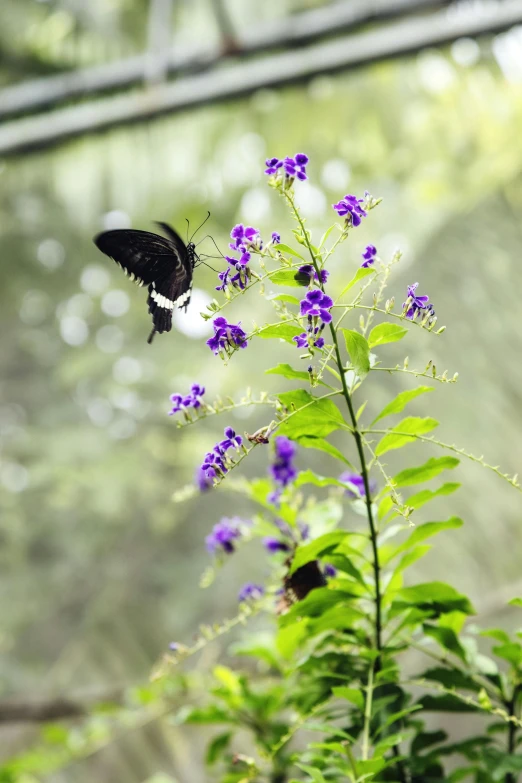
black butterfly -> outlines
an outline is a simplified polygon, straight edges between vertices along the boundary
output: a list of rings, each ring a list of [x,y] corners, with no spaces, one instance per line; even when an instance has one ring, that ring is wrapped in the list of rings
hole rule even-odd
[[[186,245],[174,229],[164,222],[157,222],[168,238],[145,231],[124,229],[102,232],[94,238],[94,242],[102,252],[113,259],[138,286],[148,285],[148,308],[152,316],[153,328],[147,341],[150,345],[156,332],[161,333],[170,331],[172,327],[172,315],[175,306],[186,309],[190,301],[194,268],[199,258],[195,250],[195,244],[191,241]]]

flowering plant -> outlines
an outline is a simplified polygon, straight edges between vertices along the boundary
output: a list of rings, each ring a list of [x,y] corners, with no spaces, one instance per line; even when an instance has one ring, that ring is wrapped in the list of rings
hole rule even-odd
[[[447,480],[432,489],[416,489],[456,469],[461,457],[479,464],[520,491],[518,480],[472,454],[433,436],[438,423],[433,417],[401,414],[438,384],[456,383],[458,374],[439,373],[431,360],[421,369],[385,361],[388,348],[419,329],[438,339],[444,332],[426,293],[417,294],[418,282],[408,286],[402,306],[385,294],[400,254],[385,262],[374,245],[360,245],[356,232],[381,199],[347,194],[332,207],[339,218],[317,243],[295,201],[295,189],[307,177],[308,155],[300,154],[266,160],[268,184],[284,200],[296,225],[293,244],[286,244],[277,230],[266,243],[256,228],[239,224],[232,228],[227,270],[218,274],[222,301],[214,300],[202,316],[213,321],[208,349],[227,364],[258,339],[274,339],[289,359],[266,371],[293,384],[275,395],[249,392],[237,402],[208,401],[204,387],[195,382],[188,394],[173,393],[171,412],[180,428],[217,414],[233,415],[235,408],[256,405],[271,412],[257,432],[240,434],[227,420],[223,438],[201,455],[194,487],[178,492],[178,501],[200,492],[215,492],[255,449],[266,450],[266,476],[230,483],[230,489],[250,498],[253,519],[227,518],[210,520],[204,536],[213,567],[203,576],[206,587],[231,557],[240,557],[243,544],[251,540],[266,564],[266,578],[237,585],[238,616],[202,632],[191,646],[174,641],[153,674],[155,714],[175,711],[178,722],[220,726],[205,755],[211,777],[224,783],[324,783],[328,781],[426,783],[462,781],[515,783],[522,768],[522,756],[517,751],[522,725],[522,642],[499,628],[479,630],[467,621],[475,613],[469,598],[443,581],[413,582],[407,570],[429,552],[428,540],[461,527],[459,517],[425,521],[423,509],[436,499],[446,502],[460,485]],[[217,638],[265,613],[270,620],[271,634],[252,631],[230,651],[257,665],[216,666],[210,675],[186,677],[180,664]],[[229,303],[269,285],[293,290],[273,297],[274,323],[249,327],[246,315],[234,324],[222,314]],[[394,372],[408,384],[379,411],[363,393],[369,377],[382,384]],[[457,738],[449,736],[444,717],[434,730],[430,713],[481,714],[487,728],[476,731],[462,723]],[[352,239],[358,259],[348,281],[336,282],[330,260]],[[440,453],[397,471],[394,452],[414,443]],[[308,449],[321,452],[325,475],[304,467]],[[483,641],[491,639],[492,649],[485,653]],[[522,598],[514,597],[511,604],[522,607]],[[405,654],[417,652],[413,663]]]
[[[228,519],[216,523],[206,543],[221,564],[240,547],[241,541],[260,537],[272,569],[264,584],[248,583],[239,589],[241,623],[263,611],[273,616],[273,640],[261,643],[257,636],[241,644],[241,653],[265,662],[264,674],[250,680],[239,671],[220,667],[213,675],[219,684],[209,705],[185,711],[185,719],[222,723],[228,728],[214,739],[207,757],[212,765],[220,764],[224,781],[402,781],[514,781],[522,766],[522,756],[516,753],[522,686],[522,644],[499,629],[481,632],[495,641],[490,657],[478,652],[473,627],[465,624],[474,611],[467,597],[438,580],[405,586],[407,569],[431,549],[426,540],[463,524],[455,515],[443,521],[424,521],[419,510],[434,499],[451,495],[460,485],[453,482],[411,493],[411,489],[457,468],[461,456],[481,464],[520,490],[517,480],[468,452],[434,438],[435,418],[400,414],[418,397],[432,391],[434,384],[455,383],[458,374],[438,373],[432,362],[419,369],[385,363],[387,345],[404,340],[413,326],[439,337],[444,331],[426,294],[417,294],[418,283],[409,285],[401,308],[385,295],[392,269],[401,255],[382,261],[374,244],[361,249],[362,262],[341,290],[329,284],[330,260],[349,237],[357,244],[357,228],[381,200],[347,194],[332,207],[342,220],[329,228],[317,245],[295,200],[294,188],[307,178],[308,156],[301,154],[266,160],[269,185],[284,199],[296,224],[294,235],[298,247],[284,244],[276,231],[265,246],[257,229],[239,224],[232,229],[230,246],[240,257],[226,257],[238,274],[219,273],[225,301],[208,306],[215,334],[207,346],[225,361],[260,338],[286,341],[300,353],[267,371],[299,384],[299,388],[243,399],[239,404],[273,406],[274,414],[258,432],[240,437],[230,426],[199,468],[208,482],[199,488],[212,491],[257,447],[268,449],[268,477],[240,484],[260,511],[249,525]],[[252,329],[228,322],[221,313],[228,302],[266,283],[302,291],[301,297],[284,293],[274,298],[276,322]],[[425,727],[425,714],[432,712],[482,713],[491,720],[488,732],[453,741],[442,728],[432,732]],[[369,417],[361,387],[374,374],[384,381],[389,373],[403,374],[406,380],[427,379],[431,385],[411,385]],[[448,452],[398,472],[393,467],[393,452],[415,442]],[[234,408],[219,402],[183,410],[179,425]],[[307,448],[322,451],[332,468],[327,476],[301,468]],[[237,728],[250,729],[256,753],[244,755],[234,737]],[[161,680],[191,652],[167,654],[158,671]],[[420,671],[408,672],[402,664],[406,651],[421,651]],[[459,760],[450,774],[445,760],[450,754]],[[335,445],[330,438],[335,432],[341,436]],[[319,501],[309,490],[325,494]]]

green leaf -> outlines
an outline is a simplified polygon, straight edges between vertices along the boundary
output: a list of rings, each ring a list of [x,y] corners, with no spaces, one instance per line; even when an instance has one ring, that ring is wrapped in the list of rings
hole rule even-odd
[[[401,412],[409,402],[422,394],[430,392],[434,390],[433,387],[421,386],[416,389],[401,392],[387,405],[385,407],[373,421],[372,424],[387,416]]]
[[[310,376],[308,372],[295,370],[288,363],[283,363],[265,371],[266,374],[271,374],[280,375],[289,379],[294,379],[299,380],[310,381]],[[319,384],[328,388],[333,388],[321,380],[318,380]]]
[[[466,662],[466,656],[465,651],[460,642],[455,632],[450,628],[433,625],[429,623],[423,623],[423,629],[425,634],[435,639],[443,649],[447,650],[455,655],[464,662]]]
[[[522,598],[516,597],[515,597],[508,602],[508,604],[513,606],[522,607]]]
[[[401,340],[408,332],[408,329],[397,324],[391,323],[381,323],[373,328],[370,333],[368,340],[370,348],[372,348],[384,344]]]
[[[266,297],[271,301],[281,301],[286,302],[297,305],[301,302],[297,297],[287,294],[278,294],[278,295]]]
[[[411,751],[412,755],[418,755],[423,750],[434,745],[445,741],[448,737],[445,731],[441,730],[429,732],[422,732],[416,735],[411,744]]]
[[[336,479],[327,477],[323,477],[318,475],[309,469],[299,473],[295,481],[295,486],[298,487],[308,484],[310,484],[321,487],[332,486],[336,486],[341,488],[345,488],[344,484]]]
[[[309,562],[319,557],[335,550],[340,543],[346,539],[347,532],[337,530],[323,535],[318,538],[303,545],[298,546],[291,565],[290,573],[294,573],[299,568]]]
[[[445,470],[457,467],[460,463],[459,459],[449,456],[445,456],[437,458],[431,458],[421,466],[403,470],[394,477],[394,483],[396,487],[401,487],[410,486],[429,481],[437,476]]]
[[[409,607],[415,607],[432,611],[441,614],[457,611],[470,615],[475,613],[472,605],[467,597],[459,593],[449,585],[439,582],[420,583],[413,587],[403,588],[397,592],[391,611],[395,614]]]
[[[448,689],[454,689],[469,690],[477,693],[482,687],[476,683],[464,673],[454,668],[438,667],[434,667],[422,673],[421,678],[436,682]]]
[[[463,525],[463,521],[457,517],[452,517],[446,521],[438,522],[428,522],[416,527],[407,539],[400,545],[387,557],[382,558],[383,563],[388,562],[398,554],[410,549],[420,543],[444,530],[453,529],[458,529]]]
[[[360,267],[355,275],[345,287],[342,291],[340,295],[341,297],[346,293],[362,279],[376,271],[369,267]]]
[[[331,233],[334,229],[336,226],[336,224],[333,224],[325,231],[321,239],[319,246],[319,251],[321,249]]]
[[[349,701],[362,711],[364,710],[365,700],[363,695],[360,690],[343,686],[332,687],[332,694],[338,698],[340,698]]]
[[[502,643],[510,643],[510,638],[508,634],[504,630],[498,629],[490,629],[479,632],[481,636],[488,637],[492,638]]]
[[[258,333],[258,336],[265,339],[272,338],[280,338],[294,345],[293,338],[294,337],[302,333],[301,327],[292,324],[288,322],[280,322],[282,323],[267,326],[262,328]]]
[[[418,509],[438,496],[446,496],[455,492],[461,485],[458,483],[446,483],[434,491],[427,489],[415,494],[408,498],[407,504],[413,508]]]
[[[308,774],[314,783],[327,783],[327,782],[320,770],[314,767],[304,764],[300,763],[296,763],[296,766]]]
[[[425,695],[417,701],[422,707],[426,711],[467,713],[472,712],[481,712],[480,708],[471,704],[466,703],[457,697],[450,694],[445,694],[440,696]]]
[[[230,743],[233,733],[231,732],[225,732],[215,737],[210,743],[207,750],[206,759],[206,764],[210,766],[214,764],[228,747]]]
[[[347,427],[337,406],[329,399],[314,398],[307,390],[293,390],[295,391],[281,393],[277,397],[292,415],[281,423],[278,432],[298,441],[303,436],[323,437],[338,429]]]
[[[351,365],[358,376],[362,379],[367,375],[370,369],[369,350],[369,346],[365,337],[355,330],[342,329],[345,338],[346,346],[350,359]]]
[[[301,254],[286,244],[281,243],[274,247],[279,252],[298,258],[304,261],[305,260]]]
[[[355,470],[354,466],[349,461],[337,448],[324,439],[312,436],[305,435],[298,438],[299,445],[306,448],[313,448],[325,452],[342,461],[353,470]]]
[[[282,626],[295,623],[296,618],[303,617],[319,617],[330,608],[339,604],[343,604],[348,607],[353,598],[360,597],[352,591],[337,589],[335,590],[328,587],[319,587],[314,589],[302,600],[295,603],[287,613],[281,617],[280,621]]]
[[[423,435],[431,431],[437,427],[439,422],[431,417],[407,417],[390,430],[390,432],[383,437],[377,446],[375,451],[377,456],[381,456],[390,450],[400,448],[410,442],[415,441],[415,435]]]
[[[492,648],[492,652],[499,657],[509,662],[513,667],[518,668],[522,661],[522,649],[521,645],[515,642],[510,642]]]

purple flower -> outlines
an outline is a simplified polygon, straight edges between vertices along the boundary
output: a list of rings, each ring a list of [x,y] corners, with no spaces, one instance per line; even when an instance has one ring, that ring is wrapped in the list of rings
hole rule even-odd
[[[247,338],[246,334],[240,327],[239,323],[235,325],[227,322],[225,317],[219,317],[213,320],[214,336],[206,342],[214,354],[218,354],[220,350],[226,350],[229,348],[233,349],[237,347],[246,348],[247,344]]]
[[[231,448],[237,448],[241,446],[243,441],[242,437],[237,435],[232,427],[227,427],[224,431],[225,439],[219,442],[219,446],[221,450],[226,451]]]
[[[234,552],[234,541],[240,537],[240,532],[237,525],[237,520],[232,520],[224,518],[212,528],[212,532],[205,538],[207,550],[212,554],[221,549],[224,553],[230,554]]]
[[[272,537],[264,537],[263,540],[263,544],[269,553],[275,553],[280,551],[285,552],[289,552],[290,548],[288,544],[276,538]]]
[[[257,245],[257,239],[260,235],[259,229],[249,226],[246,227],[242,224],[237,224],[232,230],[230,234],[231,238],[234,241],[228,245],[232,250],[236,250],[247,247],[250,245]]]
[[[293,157],[286,157],[283,161],[275,157],[267,159],[265,162],[267,167],[264,172],[270,176],[278,174],[279,170],[283,168],[286,179],[293,179],[296,177],[303,181],[307,179],[306,169],[309,159],[307,155],[303,153],[298,153]]]
[[[364,201],[363,199],[359,199],[354,195],[348,194],[336,204],[332,206],[341,218],[346,216],[347,223],[355,227],[359,226],[362,218],[367,216],[367,212],[360,206]]]
[[[239,602],[251,601],[255,601],[261,599],[265,592],[263,587],[253,583],[249,582],[242,586],[239,592],[238,597]]]
[[[179,650],[180,645],[176,642],[170,642],[169,645],[169,649],[174,652]]]
[[[283,161],[275,157],[265,160],[266,167],[265,172],[268,175],[272,175],[276,174],[279,169],[283,166]]]
[[[377,249],[372,245],[368,245],[365,250],[362,254],[364,260],[360,267],[366,268],[374,264],[377,252]]]
[[[308,291],[305,298],[300,302],[300,313],[302,316],[319,317],[323,323],[329,323],[333,320],[329,310],[333,305],[333,300],[319,289],[316,288]]]
[[[324,566],[323,572],[325,576],[331,578],[331,577],[335,577],[337,573],[337,569],[332,565],[328,563],[327,562]]]
[[[294,443],[285,436],[278,436],[275,440],[275,457],[274,462],[269,469],[273,479],[281,487],[285,487],[296,478],[297,471],[292,462],[296,452],[296,447]]]
[[[298,153],[293,157],[286,157],[283,162],[283,164],[286,176],[290,178],[297,178],[302,181],[307,180],[306,169],[306,165],[308,164],[309,160],[308,156],[303,153]]]
[[[312,330],[307,331],[309,332],[304,332],[299,335],[291,339],[296,342],[296,346],[301,349],[302,348],[310,348],[309,335],[316,335],[323,329],[319,327],[316,327]],[[321,348],[324,347],[324,338],[321,336],[315,338],[312,343],[313,347]]]
[[[415,292],[418,286],[418,282],[417,282],[407,287],[407,298],[411,300],[406,314],[406,318],[413,319],[419,314],[421,310],[429,309],[434,315],[433,305],[427,306],[429,297],[425,295],[421,296],[417,296]],[[403,302],[403,308],[407,307],[407,302]]]
[[[280,234],[276,233],[278,232],[273,232],[271,236],[273,245],[277,245],[280,244],[281,240]]]
[[[218,277],[221,282],[221,285],[215,287],[215,290],[220,291],[224,291],[228,285],[229,280],[228,279],[231,271],[229,267],[223,271],[218,273]]]
[[[345,471],[339,476],[339,480],[343,483],[351,485],[346,490],[345,494],[352,499],[363,498],[366,496],[366,492],[363,477],[359,474],[353,473],[349,471]],[[374,493],[377,487],[376,486],[376,481],[370,478],[369,483],[370,494]]]
[[[212,478],[207,476],[205,471],[201,465],[197,470],[195,476],[195,483],[198,488],[202,493],[210,489],[213,485]]]
[[[307,523],[301,522],[299,522],[298,525],[301,537],[301,540],[304,541],[308,540],[310,533],[310,527]]]
[[[172,404],[172,408],[168,415],[173,415],[178,412],[191,407],[195,409],[201,407],[202,399],[206,389],[198,384],[193,384],[189,395],[184,396],[178,393],[172,394],[170,398]]]
[[[311,282],[312,278],[316,281],[324,285],[327,281],[329,274],[328,270],[320,270],[319,275],[315,270],[312,264],[307,264],[299,267],[298,272],[308,276]]]

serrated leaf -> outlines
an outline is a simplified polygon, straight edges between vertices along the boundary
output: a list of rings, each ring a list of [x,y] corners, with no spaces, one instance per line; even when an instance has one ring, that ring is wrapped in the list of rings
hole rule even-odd
[[[433,387],[421,386],[416,389],[401,392],[387,405],[383,409],[373,421],[372,424],[373,424],[387,416],[401,412],[410,401],[423,394],[433,391]]]
[[[298,258],[304,261],[305,260],[301,254],[298,251],[283,243],[280,243],[274,248],[279,252]]]
[[[355,330],[342,329],[345,338],[346,346],[350,358],[350,362],[356,374],[362,379],[367,375],[370,369],[369,346],[365,337]]]
[[[400,422],[385,435],[378,444],[375,451],[377,456],[381,456],[390,450],[400,448],[409,443],[415,440],[415,435],[423,435],[428,433],[437,427],[440,422],[430,417],[407,417]]]
[[[370,348],[389,343],[399,341],[408,333],[408,329],[397,324],[391,323],[381,323],[373,328],[370,333],[368,340]]]
[[[436,477],[445,470],[449,469],[453,469],[460,464],[460,460],[454,457],[447,456],[436,458],[431,458],[421,466],[403,470],[394,477],[394,483],[396,487],[402,487],[414,485],[428,481]]]
[[[313,448],[327,453],[340,460],[353,470],[355,470],[354,466],[349,461],[337,448],[323,438],[311,436],[300,436],[298,440],[299,445],[305,448]]]
[[[360,267],[357,271],[355,275],[345,287],[342,291],[340,295],[341,297],[346,293],[353,287],[361,280],[365,277],[376,271],[370,267]]]
[[[293,336],[294,337],[302,333],[302,328],[287,322],[280,322],[282,323],[267,326],[262,328],[258,333],[258,336],[265,339],[272,338],[280,338],[294,345]]]

